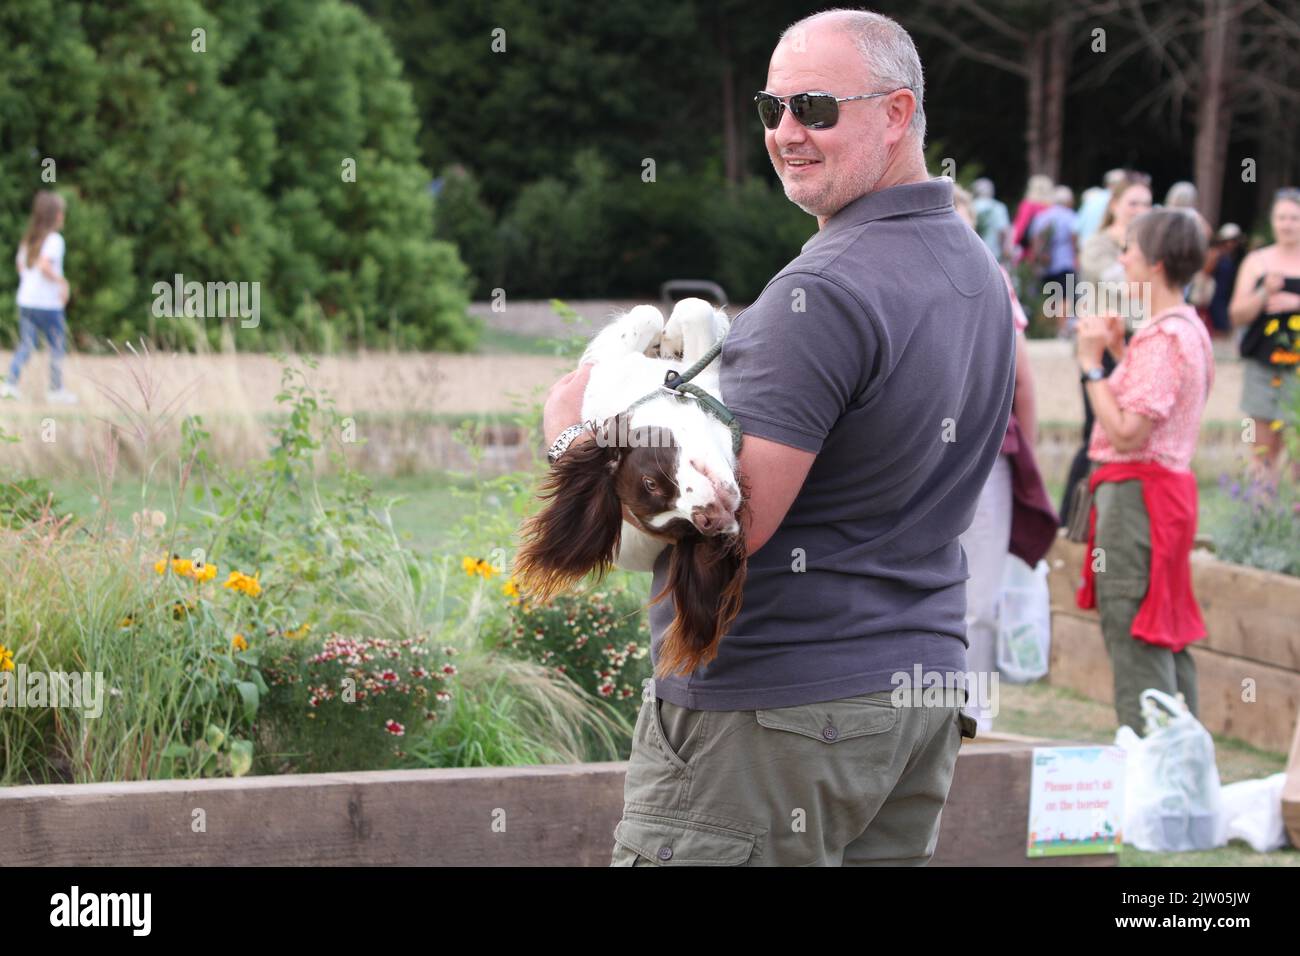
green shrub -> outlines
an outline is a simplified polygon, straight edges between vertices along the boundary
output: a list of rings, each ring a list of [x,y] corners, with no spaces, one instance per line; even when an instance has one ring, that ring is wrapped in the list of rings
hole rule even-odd
[[[402,748],[408,731],[437,719],[452,699],[457,669],[452,660],[455,647],[432,648],[423,634],[398,640],[330,635],[323,641],[305,642],[298,646],[283,644],[267,666],[267,679],[271,687],[266,719],[259,723],[259,738],[267,768],[290,769],[295,772],[325,771],[344,767],[356,770],[386,769],[398,765],[406,755]]]
[[[298,326],[305,296],[348,339],[363,337],[428,348],[467,350],[477,337],[466,317],[469,279],[453,245],[433,239],[429,175],[418,160],[418,123],[409,87],[384,33],[354,6],[335,0],[246,0],[217,4],[189,0],[88,4],[65,0],[16,0],[0,8],[0,74],[6,78],[5,127],[0,149],[0,234],[17,243],[37,189],[56,188],[68,200],[66,273],[73,291],[68,306],[69,332],[83,350],[142,334],[168,347],[217,346],[224,328],[234,333],[243,349],[314,346],[321,332]],[[155,314],[155,283],[171,284],[178,273],[187,281],[259,283],[259,322]],[[16,315],[0,309],[0,341],[16,338]],[[17,276],[0,269],[0,297],[12,296]]]
[[[269,456],[243,470],[226,469],[211,457],[201,419],[184,420],[181,457],[165,464],[144,451],[142,483],[129,493],[142,506],[127,537],[115,531],[107,505],[93,521],[68,524],[46,514],[0,531],[0,666],[103,674],[109,695],[99,716],[41,708],[0,710],[0,784],[146,779],[302,769],[347,770],[393,766],[459,766],[617,759],[627,753],[631,730],[627,719],[551,667],[513,655],[505,645],[509,609],[496,581],[463,574],[450,554],[421,557],[401,544],[384,503],[342,457],[342,423],[329,396],[309,387],[302,370],[286,365],[279,399],[286,409]],[[456,541],[457,553],[506,551],[533,487],[527,474],[476,482]],[[312,658],[346,639],[367,644],[370,653],[398,651],[405,691],[383,695],[383,708],[327,694],[348,675],[339,662]],[[412,674],[417,646],[444,649],[426,656],[442,667],[454,649],[456,690]],[[337,455],[340,478],[327,493],[314,480],[318,458]],[[174,496],[166,512],[159,510],[150,476],[174,474]],[[133,434],[155,435],[163,425],[149,409],[132,409]],[[166,520],[192,495],[198,520]],[[109,477],[105,505],[124,493]],[[315,688],[320,708],[307,707],[306,688]],[[331,635],[325,645],[307,639],[311,633]],[[132,368],[132,379],[147,384],[148,375]]]
[[[1215,555],[1223,560],[1275,572],[1300,576],[1300,495],[1290,483],[1261,483],[1252,478],[1242,481],[1232,481],[1225,475],[1220,478],[1220,485],[1229,495],[1233,503],[1227,518],[1213,533]]]
[[[477,178],[462,166],[456,165],[443,172],[443,186],[434,205],[434,236],[455,246],[473,278],[473,294],[476,299],[486,299],[500,282],[501,252],[497,239],[494,213],[483,200]]]
[[[653,675],[649,658],[650,638],[645,610],[639,597],[629,593],[625,588],[615,586],[606,590],[560,595],[543,604],[531,604],[521,596],[512,605],[509,648],[573,679],[580,687],[599,698],[612,702],[623,716],[634,722],[641,703],[641,683]]]
[[[679,163],[660,163],[651,182],[641,180],[641,168],[617,169],[593,149],[577,152],[566,175],[545,177],[524,187],[498,223],[502,284],[515,297],[554,297],[655,296],[662,282],[678,277],[719,281],[733,301],[752,301],[771,277],[800,252],[801,246],[816,229],[816,221],[788,201],[780,187],[756,178],[729,188],[716,168],[690,169]],[[452,206],[447,215],[468,217],[465,222],[445,225],[450,232],[468,231],[482,211],[462,212]]]
[[[785,264],[798,255],[803,245],[817,230],[816,220],[788,200],[780,183],[752,177],[738,187],[715,190],[705,223],[716,244],[716,278],[734,302],[750,302],[759,295],[768,282]]]

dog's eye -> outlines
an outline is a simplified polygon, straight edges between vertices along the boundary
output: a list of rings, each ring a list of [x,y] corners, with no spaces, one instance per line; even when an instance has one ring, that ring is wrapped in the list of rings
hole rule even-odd
[[[643,484],[647,491],[651,493],[658,493],[658,487],[654,479],[648,476],[643,476]]]

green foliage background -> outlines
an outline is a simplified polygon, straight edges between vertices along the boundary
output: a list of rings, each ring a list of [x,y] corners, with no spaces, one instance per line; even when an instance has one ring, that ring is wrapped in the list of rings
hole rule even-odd
[[[81,348],[148,332],[164,344],[193,345],[200,335],[217,344],[220,322],[153,316],[154,284],[182,273],[187,281],[260,282],[260,326],[250,330],[233,323],[241,349],[277,344],[314,347],[337,335],[443,349],[466,348],[475,338],[466,316],[467,274],[453,245],[433,239],[429,174],[418,158],[418,121],[409,87],[384,33],[357,8],[335,0],[133,0],[110,4],[47,0],[13,0],[0,10],[0,232],[16,250],[36,189],[55,188],[68,200],[66,273],[73,288],[69,324]],[[0,269],[0,295],[11,296],[17,280],[13,268]],[[0,310],[0,339],[15,332],[13,309]],[[344,159],[356,160],[355,183],[343,180]],[[54,159],[55,183],[41,179],[45,158]]]

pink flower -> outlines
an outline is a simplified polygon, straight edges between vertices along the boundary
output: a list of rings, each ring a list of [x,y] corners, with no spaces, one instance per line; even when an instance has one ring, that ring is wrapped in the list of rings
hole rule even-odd
[[[395,736],[403,736],[405,731],[404,726],[394,720],[390,719],[385,723],[385,729],[391,734]]]

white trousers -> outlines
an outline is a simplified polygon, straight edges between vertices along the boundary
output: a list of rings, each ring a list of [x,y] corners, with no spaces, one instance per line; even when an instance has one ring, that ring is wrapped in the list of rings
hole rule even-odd
[[[979,498],[972,524],[959,540],[966,554],[970,576],[967,582],[967,612],[966,619],[968,642],[967,669],[992,688],[997,672],[996,653],[998,629],[998,606],[1010,540],[1013,502],[1010,459],[1005,455],[999,455]],[[989,701],[973,697],[966,711],[977,720],[977,730],[991,731],[993,718]]]

